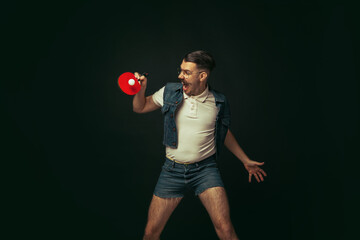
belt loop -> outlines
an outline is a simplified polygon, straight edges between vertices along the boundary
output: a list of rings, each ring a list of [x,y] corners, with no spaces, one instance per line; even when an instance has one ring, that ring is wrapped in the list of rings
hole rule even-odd
[[[173,169],[175,166],[175,161],[173,161],[172,166]]]
[[[197,163],[195,165],[197,169],[199,166],[199,164]]]

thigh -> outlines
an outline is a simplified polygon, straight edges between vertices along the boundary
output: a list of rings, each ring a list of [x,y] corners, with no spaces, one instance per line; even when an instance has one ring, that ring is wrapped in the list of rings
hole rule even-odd
[[[176,207],[177,207],[180,202],[182,198],[183,197],[173,198],[161,198],[155,195],[153,195],[152,201],[151,201],[149,209],[148,216],[147,228],[153,229],[155,231],[162,231],[167,221]]]
[[[200,194],[199,193],[199,197],[204,206],[209,214],[212,221],[215,226],[216,227],[222,225],[220,224],[229,223],[230,225],[230,219],[229,206],[227,196],[224,188],[222,187],[214,187],[208,189]]]

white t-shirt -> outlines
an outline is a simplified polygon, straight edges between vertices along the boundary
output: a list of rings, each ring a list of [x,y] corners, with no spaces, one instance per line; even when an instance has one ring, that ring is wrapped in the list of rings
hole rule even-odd
[[[178,148],[173,148],[166,146],[166,156],[177,161],[187,163],[200,161],[216,153],[215,134],[215,124],[218,111],[216,105],[214,96],[207,87],[204,92],[196,96],[188,96],[187,94],[183,93],[184,98],[182,102],[178,107],[175,114],[175,120],[177,128],[178,140]],[[163,106],[163,100],[164,86],[162,88],[153,94],[152,98],[155,104],[161,107]]]

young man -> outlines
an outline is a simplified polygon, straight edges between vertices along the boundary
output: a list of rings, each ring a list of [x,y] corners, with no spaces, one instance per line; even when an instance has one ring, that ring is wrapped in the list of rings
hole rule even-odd
[[[229,206],[224,186],[215,161],[224,144],[242,162],[249,173],[249,183],[253,175],[258,182],[263,181],[266,174],[259,166],[264,164],[249,159],[239,145],[229,129],[230,121],[230,111],[228,103],[224,95],[210,88],[207,82],[211,72],[215,66],[215,62],[212,56],[204,51],[195,51],[185,55],[180,67],[178,77],[181,83],[169,83],[151,96],[144,97],[147,84],[147,78],[135,72],[135,76],[141,81],[141,89],[133,98],[133,110],[138,113],[145,113],[161,108],[164,118],[164,138],[163,142],[166,147],[166,156],[162,171],[159,177],[149,209],[148,220],[145,230],[144,239],[159,239],[168,219],[183,197],[185,188],[192,189],[204,205],[210,216],[219,239],[238,239],[230,219]]]

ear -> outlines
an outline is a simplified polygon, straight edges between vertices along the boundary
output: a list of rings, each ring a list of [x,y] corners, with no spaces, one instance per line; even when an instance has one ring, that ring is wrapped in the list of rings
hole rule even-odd
[[[206,80],[208,76],[208,73],[204,71],[205,72],[201,72],[200,75],[200,80],[201,82]]]

